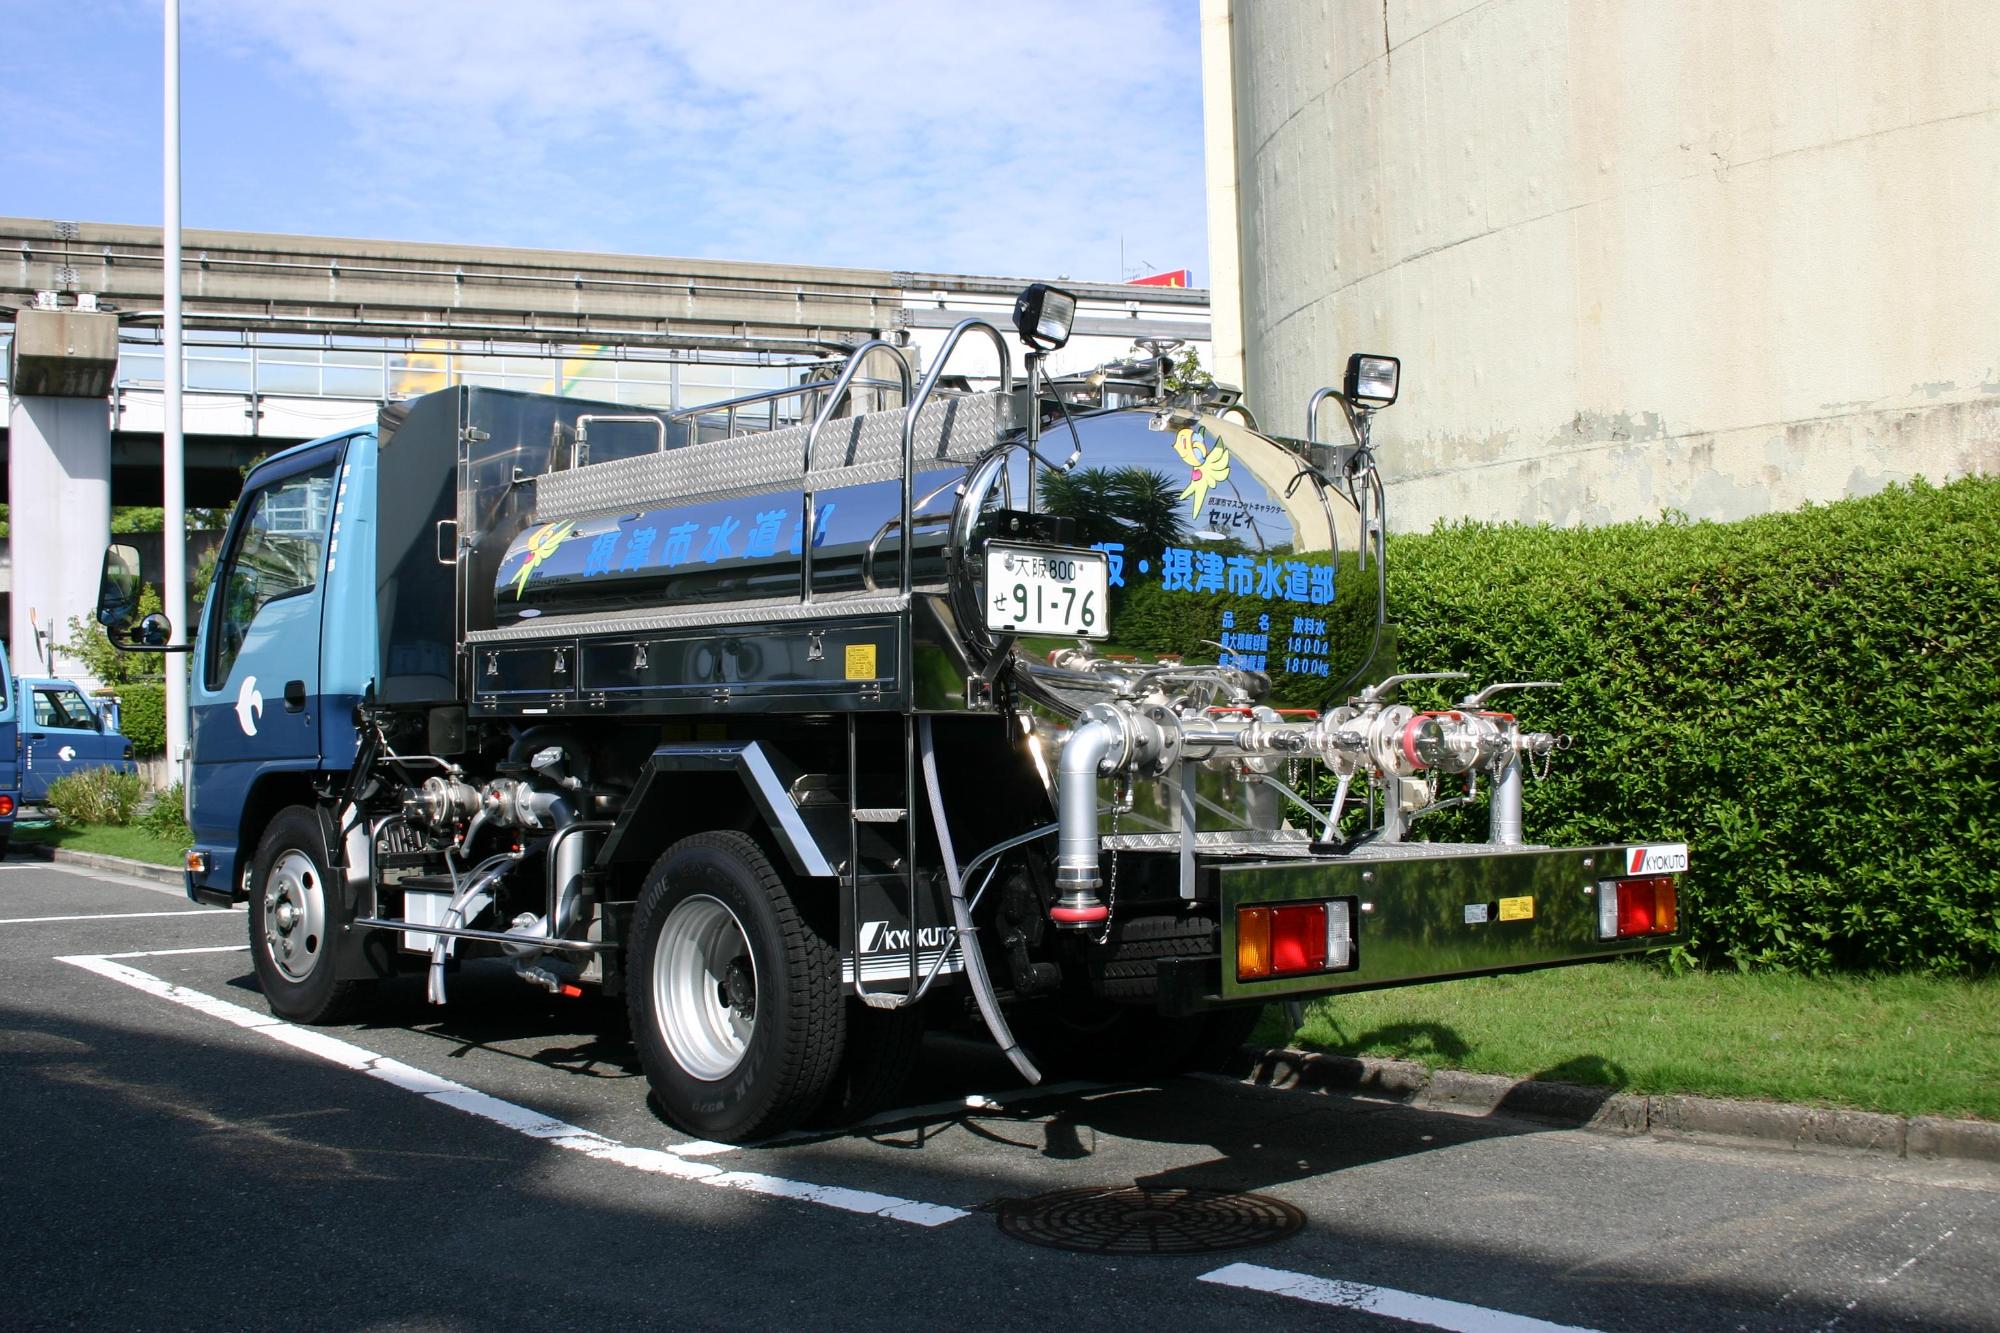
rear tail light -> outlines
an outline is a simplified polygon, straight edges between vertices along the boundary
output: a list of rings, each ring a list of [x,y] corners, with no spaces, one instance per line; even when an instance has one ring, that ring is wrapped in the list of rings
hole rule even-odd
[[[1257,980],[1345,970],[1353,967],[1353,916],[1351,900],[1328,901],[1238,908],[1237,917],[1237,968],[1239,980]]]
[[[15,812],[15,801],[11,795],[0,794],[0,817],[11,815]]]
[[[1677,879],[1672,876],[1653,877],[1604,881],[1599,884],[1599,937],[1605,940],[1674,934],[1677,928]]]

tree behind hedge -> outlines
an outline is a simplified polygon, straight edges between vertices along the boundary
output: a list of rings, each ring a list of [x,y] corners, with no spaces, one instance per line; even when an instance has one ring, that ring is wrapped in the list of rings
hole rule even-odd
[[[1695,953],[1744,965],[1984,971],[2000,960],[2000,533],[2000,479],[1974,478],[1939,487],[1924,485],[1732,524],[1669,522],[1571,530],[1469,524],[1393,539],[1389,565],[1401,670],[1465,669],[1477,680],[1561,680],[1564,690],[1512,699],[1526,726],[1571,734],[1577,748],[1556,757],[1547,782],[1527,786],[1528,835],[1538,841],[1687,840],[1693,859],[1681,893]]]

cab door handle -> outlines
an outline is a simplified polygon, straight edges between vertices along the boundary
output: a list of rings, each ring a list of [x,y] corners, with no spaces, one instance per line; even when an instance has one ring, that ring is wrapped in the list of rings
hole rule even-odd
[[[294,679],[286,682],[283,692],[283,698],[286,711],[296,713],[304,710],[306,698],[305,685],[303,681]]]

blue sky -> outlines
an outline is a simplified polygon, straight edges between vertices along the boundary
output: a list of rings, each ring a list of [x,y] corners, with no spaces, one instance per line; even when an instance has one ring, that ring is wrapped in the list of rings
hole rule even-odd
[[[183,219],[186,226],[1111,281],[1146,270],[1188,267],[1207,281],[1195,0],[1011,0],[1006,4],[879,0],[183,0]],[[160,220],[161,5],[155,0],[0,0],[0,29],[11,58],[0,81],[0,214],[144,224]]]

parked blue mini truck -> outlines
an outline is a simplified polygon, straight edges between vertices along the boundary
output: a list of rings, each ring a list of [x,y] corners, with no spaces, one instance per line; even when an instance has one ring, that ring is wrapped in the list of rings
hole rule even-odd
[[[20,800],[18,711],[14,704],[14,685],[11,667],[5,646],[0,644],[0,856],[4,856],[10,842]]]
[[[74,681],[60,678],[15,676],[5,647],[0,645],[0,855],[4,855],[21,807],[46,804],[50,784],[62,777],[90,768],[107,767],[126,773],[137,771],[130,740],[120,732],[116,703],[88,698]]]
[[[17,677],[12,692],[15,702],[10,715],[16,719],[19,790],[15,797],[19,804],[38,805],[46,803],[50,786],[56,779],[88,769],[107,767],[122,773],[137,772],[130,740],[119,731],[116,707],[108,700],[88,698],[73,680],[45,677]]]

